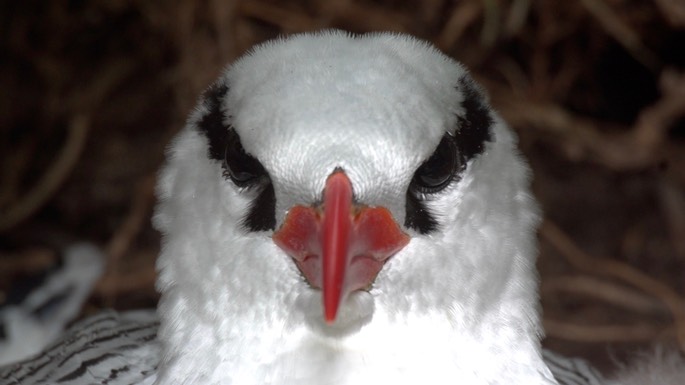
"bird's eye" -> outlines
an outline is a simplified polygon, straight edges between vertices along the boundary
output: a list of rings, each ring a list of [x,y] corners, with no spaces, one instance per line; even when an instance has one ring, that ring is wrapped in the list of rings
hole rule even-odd
[[[460,162],[457,145],[453,136],[445,134],[435,151],[427,160],[423,162],[414,175],[410,185],[410,189],[419,193],[434,193],[442,190],[450,183],[461,167]]]
[[[228,133],[224,162],[223,164],[225,172],[236,185],[240,187],[248,187],[255,184],[268,177],[267,172],[259,161],[252,156],[246,153],[241,143],[238,135],[234,129],[230,129]]]

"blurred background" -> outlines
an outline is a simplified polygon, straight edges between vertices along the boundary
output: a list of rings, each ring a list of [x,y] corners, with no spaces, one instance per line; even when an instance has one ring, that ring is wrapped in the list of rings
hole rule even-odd
[[[280,35],[333,27],[353,32],[386,31],[406,32],[430,41],[465,64],[489,92],[493,104],[519,134],[521,149],[530,161],[535,174],[534,191],[546,214],[540,233],[541,294],[547,338],[544,345],[565,354],[585,357],[604,370],[633,351],[660,343],[685,349],[685,2],[678,0],[590,0],[570,1],[520,0],[346,0],[250,1],[194,0],[159,1],[141,0],[54,0],[2,2],[0,13],[0,304],[11,303],[20,291],[60,264],[60,250],[75,240],[88,240],[102,247],[107,256],[106,270],[81,313],[83,317],[108,307],[121,310],[156,306],[154,261],[159,249],[159,234],[151,228],[150,218],[155,201],[154,181],[170,139],[182,127],[199,94],[217,77],[223,67],[255,44]]]

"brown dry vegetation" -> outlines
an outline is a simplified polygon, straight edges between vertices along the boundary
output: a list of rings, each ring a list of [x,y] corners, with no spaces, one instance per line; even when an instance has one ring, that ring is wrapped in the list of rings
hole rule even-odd
[[[531,161],[535,174],[534,190],[544,209],[546,218],[540,232],[541,291],[547,334],[546,345],[568,354],[586,356],[601,367],[630,349],[658,342],[685,348],[685,30],[685,4],[679,0],[592,0],[570,1],[521,0],[407,1],[403,0],[193,1],[103,0],[96,2],[57,0],[46,2],[5,2],[0,10],[0,133],[0,304],[11,286],[21,285],[26,276],[56,263],[56,250],[75,239],[91,240],[107,250],[109,267],[83,313],[109,307],[120,309],[155,306],[154,263],[160,238],[150,226],[154,178],[169,139],[179,130],[199,93],[217,76],[221,68],[256,43],[278,35],[333,27],[355,32],[386,30],[407,32],[433,42],[444,51],[465,63],[488,89],[494,104],[519,134],[522,150]]]

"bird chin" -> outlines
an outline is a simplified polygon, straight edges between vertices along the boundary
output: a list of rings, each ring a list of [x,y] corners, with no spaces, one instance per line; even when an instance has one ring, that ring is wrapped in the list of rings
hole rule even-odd
[[[296,311],[303,316],[303,321],[312,332],[322,337],[338,339],[346,337],[355,334],[372,320],[374,309],[374,301],[373,297],[369,292],[361,290],[356,291],[350,294],[346,300],[341,304],[337,314],[336,320],[330,324],[325,321],[324,316],[322,294],[320,290],[313,289],[300,294],[297,298],[295,305]]]

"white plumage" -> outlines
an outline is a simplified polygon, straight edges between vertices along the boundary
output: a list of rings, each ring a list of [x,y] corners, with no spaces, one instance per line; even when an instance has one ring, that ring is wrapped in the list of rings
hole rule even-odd
[[[30,369],[40,365],[42,380],[54,373],[86,383],[107,378],[107,383],[206,384],[303,384],[557,384],[542,356],[535,270],[535,230],[540,214],[529,190],[529,169],[516,151],[516,140],[463,67],[425,43],[404,35],[376,34],[358,36],[334,31],[289,37],[260,45],[227,69],[206,95],[172,145],[157,188],[161,199],[154,222],[165,238],[158,262],[160,337],[155,341],[156,320],[138,315],[103,315],[107,322],[71,331],[65,341],[82,340],[91,350],[79,349],[80,364],[66,373],[59,355],[47,353],[27,363],[0,370],[0,383],[34,383],[38,377]],[[365,254],[378,248],[354,249],[345,263],[350,272],[342,273],[340,304],[322,299],[327,257],[318,254],[319,240],[297,226],[293,213],[301,209],[316,227],[321,216],[328,216],[326,191],[333,190],[332,174],[352,189],[353,224],[363,212],[387,225],[399,228],[390,232],[399,238],[380,265]],[[602,378],[579,361],[564,361],[549,353],[545,358],[562,384],[597,384]],[[99,336],[136,325],[141,334],[115,346],[93,344]],[[304,243],[314,262],[301,261],[281,240]],[[345,280],[350,276],[365,285],[361,291]],[[365,267],[382,266],[379,274]],[[291,230],[305,238],[285,236]]]
[[[369,291],[357,291],[341,306],[339,320],[330,327],[323,324],[320,292],[306,284],[290,258],[271,241],[271,231],[247,231],[241,222],[259,193],[222,179],[222,161],[208,158],[209,139],[200,126],[216,106],[206,102],[198,109],[174,143],[159,185],[162,199],[155,222],[165,236],[159,266],[161,332],[165,352],[159,378],[166,383],[229,384],[372,384],[377,383],[414,384],[418,382],[488,384],[552,384],[552,376],[541,359],[534,264],[534,233],[539,214],[528,191],[528,169],[518,155],[511,132],[491,110],[491,125],[475,129],[490,131],[493,140],[485,142],[483,152],[471,159],[459,178],[442,191],[421,197],[440,227],[426,236],[408,228],[412,241],[386,264]],[[259,160],[268,173],[275,193],[276,229],[292,206],[319,202],[326,178],[338,167],[346,171],[358,202],[388,208],[398,223],[405,223],[407,190],[417,168],[431,155],[446,132],[459,136],[459,117],[465,117],[467,92],[478,92],[463,67],[424,43],[406,36],[383,34],[354,37],[336,31],[285,39],[259,46],[228,69],[218,82],[226,91],[218,100],[225,130],[235,129],[246,152]],[[474,102],[487,106],[481,94],[473,94]]]

